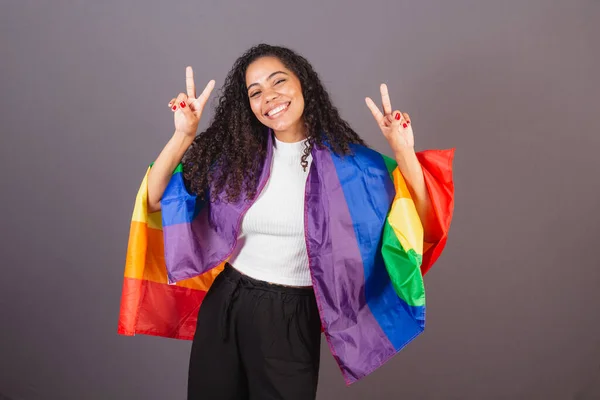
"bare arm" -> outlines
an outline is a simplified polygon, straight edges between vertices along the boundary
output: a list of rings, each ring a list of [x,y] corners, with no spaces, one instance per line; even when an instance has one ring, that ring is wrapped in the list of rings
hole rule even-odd
[[[168,184],[174,170],[181,161],[185,152],[192,143],[195,138],[176,131],[158,156],[148,174],[148,212],[155,212],[160,210],[160,201]]]
[[[415,153],[414,149],[405,149],[396,154],[395,156],[399,169],[405,179],[408,188],[414,201],[416,209],[422,223],[424,234],[424,241],[428,243],[433,243],[441,239],[442,233],[437,230],[437,223],[428,190],[425,182],[421,165]]]
[[[187,93],[180,93],[168,103],[174,114],[175,132],[155,161],[148,175],[148,198],[147,202],[148,212],[155,212],[161,209],[160,201],[175,169],[182,159],[186,151],[194,140],[201,115],[215,83],[214,79],[210,81],[197,99],[192,67],[187,66],[186,71],[186,87]]]
[[[398,110],[392,112],[392,107],[387,85],[381,83],[380,90],[382,99],[383,113],[369,96],[365,100],[375,119],[394,153],[399,169],[405,179],[414,202],[423,227],[424,235],[424,241],[429,243],[437,241],[441,236],[441,232],[437,232],[435,216],[432,212],[433,208],[423,174],[423,170],[414,150],[414,137],[409,115]]]

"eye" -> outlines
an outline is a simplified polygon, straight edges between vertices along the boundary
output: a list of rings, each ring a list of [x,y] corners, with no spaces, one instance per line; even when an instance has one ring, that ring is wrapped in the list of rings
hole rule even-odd
[[[258,92],[254,92],[251,96],[250,94],[250,98],[254,98],[255,97],[261,93],[260,91],[256,91]]]
[[[275,85],[276,85],[280,83],[285,82],[285,79],[281,79],[277,81],[276,80]]]

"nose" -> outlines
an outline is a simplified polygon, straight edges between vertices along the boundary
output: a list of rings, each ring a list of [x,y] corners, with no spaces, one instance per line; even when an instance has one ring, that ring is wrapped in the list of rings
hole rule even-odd
[[[265,93],[264,94],[264,98],[265,98],[267,103],[268,103],[274,100],[279,96],[277,92],[271,89],[270,89]]]

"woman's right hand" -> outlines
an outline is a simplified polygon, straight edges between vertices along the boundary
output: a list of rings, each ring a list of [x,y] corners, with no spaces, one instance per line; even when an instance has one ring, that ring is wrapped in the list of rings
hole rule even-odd
[[[196,98],[196,90],[194,80],[193,70],[191,66],[186,67],[186,84],[187,94],[181,93],[169,102],[169,106],[174,114],[175,132],[190,137],[195,137],[200,119],[204,108],[216,82],[212,79],[206,86],[200,96]]]

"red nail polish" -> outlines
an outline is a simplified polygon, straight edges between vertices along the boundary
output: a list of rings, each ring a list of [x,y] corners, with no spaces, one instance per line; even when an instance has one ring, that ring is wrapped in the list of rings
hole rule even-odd
[[[400,113],[397,113],[395,117],[396,120],[400,120],[401,116],[400,117]]]
[[[403,125],[404,128],[407,128],[407,124],[405,122]]]
[[[175,105],[171,108],[175,111],[177,107],[175,106],[177,105]]]
[[[407,124],[410,124],[410,120],[407,120]]]
[[[184,101],[183,100],[180,104],[181,107],[184,108],[185,108],[186,105]]]

